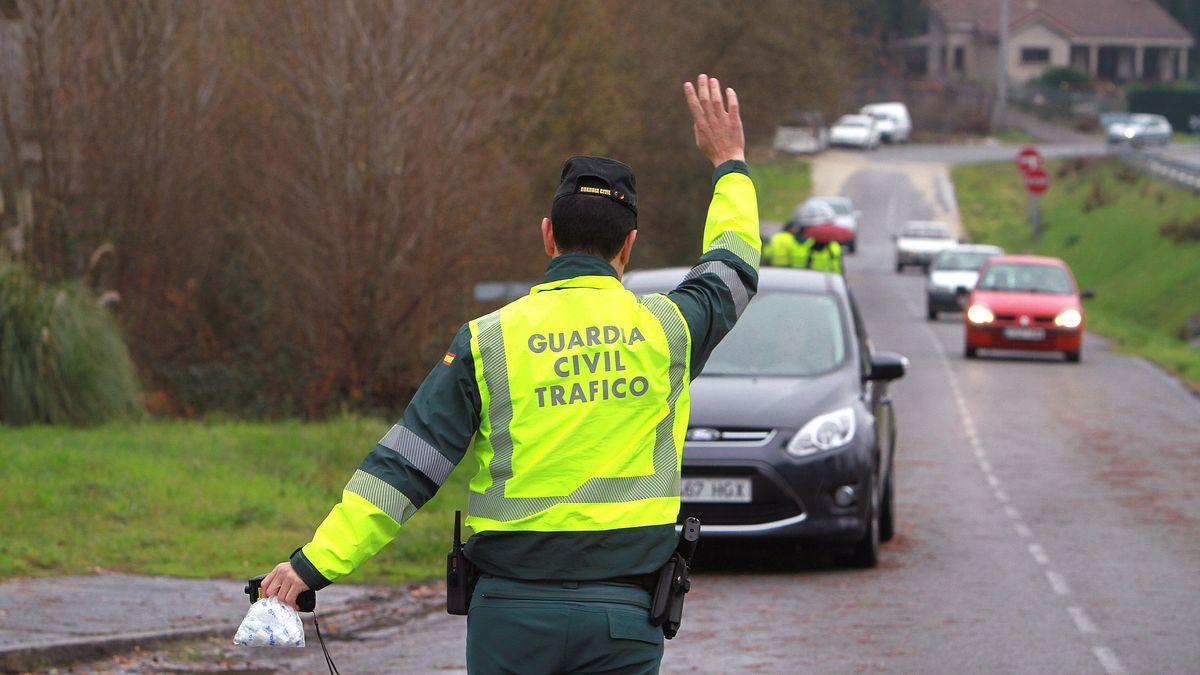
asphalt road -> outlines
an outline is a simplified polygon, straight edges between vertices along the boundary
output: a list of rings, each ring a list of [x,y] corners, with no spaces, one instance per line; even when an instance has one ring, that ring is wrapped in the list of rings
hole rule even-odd
[[[931,324],[923,319],[923,276],[893,272],[890,233],[897,219],[929,217],[932,208],[904,175],[888,168],[892,161],[915,161],[919,147],[886,149],[842,187],[864,213],[859,254],[847,260],[848,275],[876,348],[903,353],[911,359],[910,374],[894,387],[900,436],[897,460],[897,537],[883,548],[881,565],[873,570],[843,570],[822,552],[789,547],[705,546],[682,634],[667,646],[664,672],[1036,672],[1041,673],[1198,672],[1200,658],[1200,401],[1143,360],[1111,352],[1100,339],[1088,336],[1079,366],[1050,358],[1009,356],[968,362],[961,357],[962,328],[956,315]],[[430,608],[344,632],[330,647],[343,672],[424,672],[462,669],[465,621]],[[259,651],[229,668],[325,670],[316,646],[299,654]]]

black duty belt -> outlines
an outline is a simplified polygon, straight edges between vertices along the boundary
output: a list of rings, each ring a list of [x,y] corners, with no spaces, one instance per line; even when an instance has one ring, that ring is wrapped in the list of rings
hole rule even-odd
[[[615,577],[603,579],[593,580],[592,583],[607,583],[629,585],[636,586],[652,593],[657,585],[659,575],[658,572],[654,572],[640,575],[631,575]]]

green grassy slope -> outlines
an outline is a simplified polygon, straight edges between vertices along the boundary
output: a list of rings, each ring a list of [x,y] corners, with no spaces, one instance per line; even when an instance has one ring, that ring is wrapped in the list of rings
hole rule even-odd
[[[779,159],[766,162],[752,164],[751,171],[757,192],[761,220],[784,222],[788,220],[794,208],[808,197],[812,191],[811,166],[808,161],[789,159]]]
[[[1165,222],[1200,222],[1200,198],[1188,191],[1126,169],[1117,160],[1057,161],[1047,165],[1053,184],[1042,200],[1043,234],[1037,242],[1032,241],[1025,215],[1026,199],[1020,176],[1012,162],[957,167],[952,173],[964,225],[974,241],[999,244],[1010,252],[1034,252],[1064,258],[1071,266],[1081,287],[1095,290],[1098,296],[1085,304],[1090,329],[1116,339],[1121,348],[1144,355],[1195,384],[1200,382],[1200,351],[1190,347],[1180,338],[1186,317],[1200,312],[1200,241],[1177,242],[1159,233]]]
[[[305,542],[339,497],[347,478],[389,425],[381,421],[347,418],[325,423],[161,423],[77,429],[54,427],[0,428],[0,554],[0,577],[88,572],[96,569],[173,575],[241,578],[267,571]],[[356,582],[401,581],[438,576],[449,544],[453,510],[465,502],[466,472],[474,462],[466,462],[452,476],[440,495],[407,523],[398,539],[351,578]]]

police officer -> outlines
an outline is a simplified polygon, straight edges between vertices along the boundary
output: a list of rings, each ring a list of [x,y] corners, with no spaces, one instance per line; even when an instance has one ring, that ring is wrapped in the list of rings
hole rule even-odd
[[[786,267],[791,265],[795,249],[798,243],[795,234],[799,224],[794,220],[785,224],[782,229],[770,237],[763,250],[763,263],[769,266]]]
[[[802,233],[802,238],[793,249],[792,267],[809,269],[837,274],[844,274],[842,250],[840,244],[836,241],[818,241]]]
[[[684,86],[698,146],[716,169],[700,259],[673,292],[638,297],[624,289],[620,281],[637,235],[637,197],[632,169],[618,161],[596,157],[571,157],[564,166],[549,218],[540,222],[545,251],[552,258],[543,280],[529,295],[463,326],[396,424],[369,453],[314,536],[264,580],[264,594],[292,604],[301,591],[323,587],[348,574],[397,536],[404,522],[433,497],[454,468],[469,453],[481,467],[469,483],[467,523],[474,531],[465,552],[481,572],[468,617],[467,664],[473,673],[656,672],[663,653],[663,632],[648,622],[651,580],[675,550],[683,441],[689,418],[689,383],[756,293],[760,243],[755,188],[748,176],[737,95],[702,74]]]

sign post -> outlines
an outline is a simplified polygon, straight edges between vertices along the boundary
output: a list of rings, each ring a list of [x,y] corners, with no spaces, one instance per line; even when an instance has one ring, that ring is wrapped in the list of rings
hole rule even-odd
[[[1044,168],[1044,160],[1039,151],[1033,145],[1026,145],[1019,151],[1016,160],[1017,166],[1024,176],[1025,187],[1029,195],[1027,209],[1032,238],[1036,240],[1039,236],[1040,220],[1040,197],[1048,188],[1050,183],[1049,178]]]

